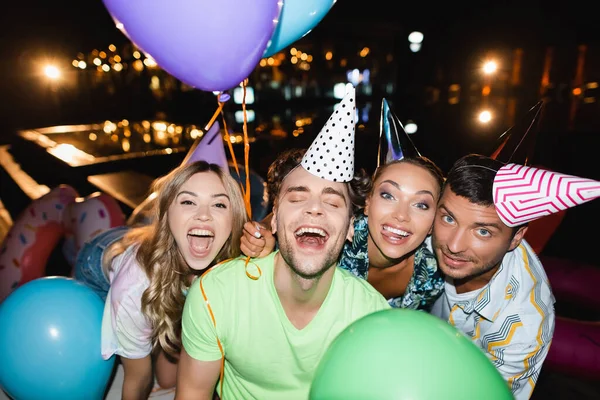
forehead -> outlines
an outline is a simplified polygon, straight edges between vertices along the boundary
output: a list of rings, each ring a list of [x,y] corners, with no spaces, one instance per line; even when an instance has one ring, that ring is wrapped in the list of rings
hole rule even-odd
[[[225,187],[219,176],[215,172],[209,171],[204,172],[200,172],[193,175],[182,185],[181,190],[188,190],[198,192],[202,191],[203,192],[209,191],[211,192],[217,190],[220,192],[224,192]]]
[[[477,204],[470,202],[467,198],[456,195],[448,186],[444,190],[439,203],[440,206],[444,206],[445,209],[452,213],[454,217],[459,223],[465,224],[496,224],[503,228],[510,229],[500,219],[493,205],[487,206]]]
[[[374,185],[377,185],[386,180],[391,180],[402,185],[403,182],[407,182],[415,184],[419,184],[419,186],[426,186],[427,189],[437,189],[439,192],[439,186],[436,180],[429,171],[422,167],[405,162],[403,162],[387,166],[378,178]]]
[[[305,170],[302,166],[298,166],[283,179],[280,190],[280,194],[285,194],[286,190],[290,187],[302,186],[308,188],[309,192],[321,193],[324,188],[332,188],[344,194],[344,196],[348,197],[347,184],[340,182],[333,182],[318,177]]]

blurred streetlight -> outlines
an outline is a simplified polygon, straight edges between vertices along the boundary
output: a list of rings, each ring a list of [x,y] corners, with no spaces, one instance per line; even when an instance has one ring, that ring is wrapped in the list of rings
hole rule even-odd
[[[410,43],[421,44],[423,41],[424,37],[423,33],[416,31],[414,31],[409,34],[408,39]]]
[[[410,120],[409,120],[404,127],[405,132],[408,134],[413,134],[417,132],[417,124]]]
[[[410,43],[409,47],[412,52],[415,53],[419,51],[420,51],[422,45],[419,43]]]
[[[409,45],[410,50],[414,53],[420,51],[424,37],[423,33],[416,31],[414,31],[410,33],[408,37]]]
[[[481,123],[486,124],[490,122],[492,118],[492,115],[490,111],[486,110],[482,111],[481,111],[478,117],[478,119]]]
[[[495,61],[491,60],[484,63],[483,68],[483,72],[488,75],[490,75],[496,72],[498,67],[497,63]]]
[[[59,69],[54,65],[46,65],[44,68],[44,73],[46,77],[52,80],[56,80],[60,78],[61,74]]]

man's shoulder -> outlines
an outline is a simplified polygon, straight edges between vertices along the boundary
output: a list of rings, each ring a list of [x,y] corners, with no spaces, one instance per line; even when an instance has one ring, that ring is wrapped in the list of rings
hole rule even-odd
[[[530,303],[533,308],[536,302],[554,302],[554,300],[548,278],[541,262],[533,250],[524,239],[517,248],[506,255],[503,261],[506,265],[509,278],[508,286],[514,290],[514,294],[519,297],[523,303]]]
[[[351,291],[353,294],[353,300],[355,297],[358,302],[359,298],[373,300],[373,302],[382,302],[387,304],[387,302],[383,296],[369,283],[364,279],[360,279],[348,271],[340,268],[336,268],[336,278],[340,283],[340,285],[344,291]]]
[[[529,245],[523,241],[516,249],[506,256],[504,261],[508,261],[506,281],[501,282],[505,284],[503,291],[503,301],[505,305],[498,322],[502,324],[504,319],[519,321],[524,325],[526,330],[534,329],[536,334],[539,326],[554,318],[554,304],[555,300],[547,277],[541,263]]]

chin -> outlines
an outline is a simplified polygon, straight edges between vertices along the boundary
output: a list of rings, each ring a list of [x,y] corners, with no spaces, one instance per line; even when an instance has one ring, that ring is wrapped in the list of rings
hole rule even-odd
[[[458,271],[454,269],[450,268],[446,266],[439,266],[439,267],[444,275],[454,280],[458,280],[467,278],[469,276],[468,272],[464,271]]]
[[[214,258],[214,256],[207,256],[205,260],[200,260],[196,259],[186,260],[186,262],[190,268],[196,271],[200,271],[204,270],[210,266],[211,262]]]
[[[399,259],[405,256],[416,249],[416,247],[408,246],[403,246],[399,247],[395,247],[386,252],[384,248],[384,253],[385,257],[392,260]]]
[[[299,268],[293,267],[294,272],[300,276],[306,279],[310,279],[315,278],[320,276],[327,271],[329,267],[324,265],[324,262],[315,262],[308,266],[300,266]]]

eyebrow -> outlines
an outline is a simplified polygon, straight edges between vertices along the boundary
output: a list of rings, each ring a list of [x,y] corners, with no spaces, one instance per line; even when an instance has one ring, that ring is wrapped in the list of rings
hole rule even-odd
[[[187,194],[194,197],[198,197],[199,196],[195,193],[190,191],[184,190],[182,190],[182,191],[178,193],[176,197],[179,197],[180,195]],[[230,199],[228,195],[225,193],[219,193],[211,195],[212,198],[224,197],[228,199],[229,200]]]
[[[344,202],[344,204],[347,204],[346,199],[342,192],[339,191],[331,187],[327,187],[322,190],[322,194],[331,194],[336,195],[342,198]]]
[[[491,227],[501,231],[501,227],[499,224],[491,222],[475,222],[473,225],[477,227]],[[453,213],[447,208],[442,204],[437,208],[445,210],[446,213],[456,220],[456,219]]]
[[[309,191],[308,187],[304,186],[291,186],[286,189],[285,194],[293,192],[309,192]]]
[[[398,190],[401,191],[401,189],[400,185],[396,182],[388,179],[389,180],[384,180],[380,185],[384,183],[387,183],[393,186]],[[435,198],[435,197],[433,193],[431,191],[427,190],[419,190],[421,191],[417,191],[416,194],[426,194],[430,195],[434,200]]]
[[[321,194],[331,194],[336,195],[342,198],[345,204],[347,204],[346,198],[345,197],[342,192],[339,191],[331,187],[327,187],[322,190]],[[293,192],[306,192],[306,193],[310,192],[309,188],[306,186],[290,186],[285,192],[285,194]]]

